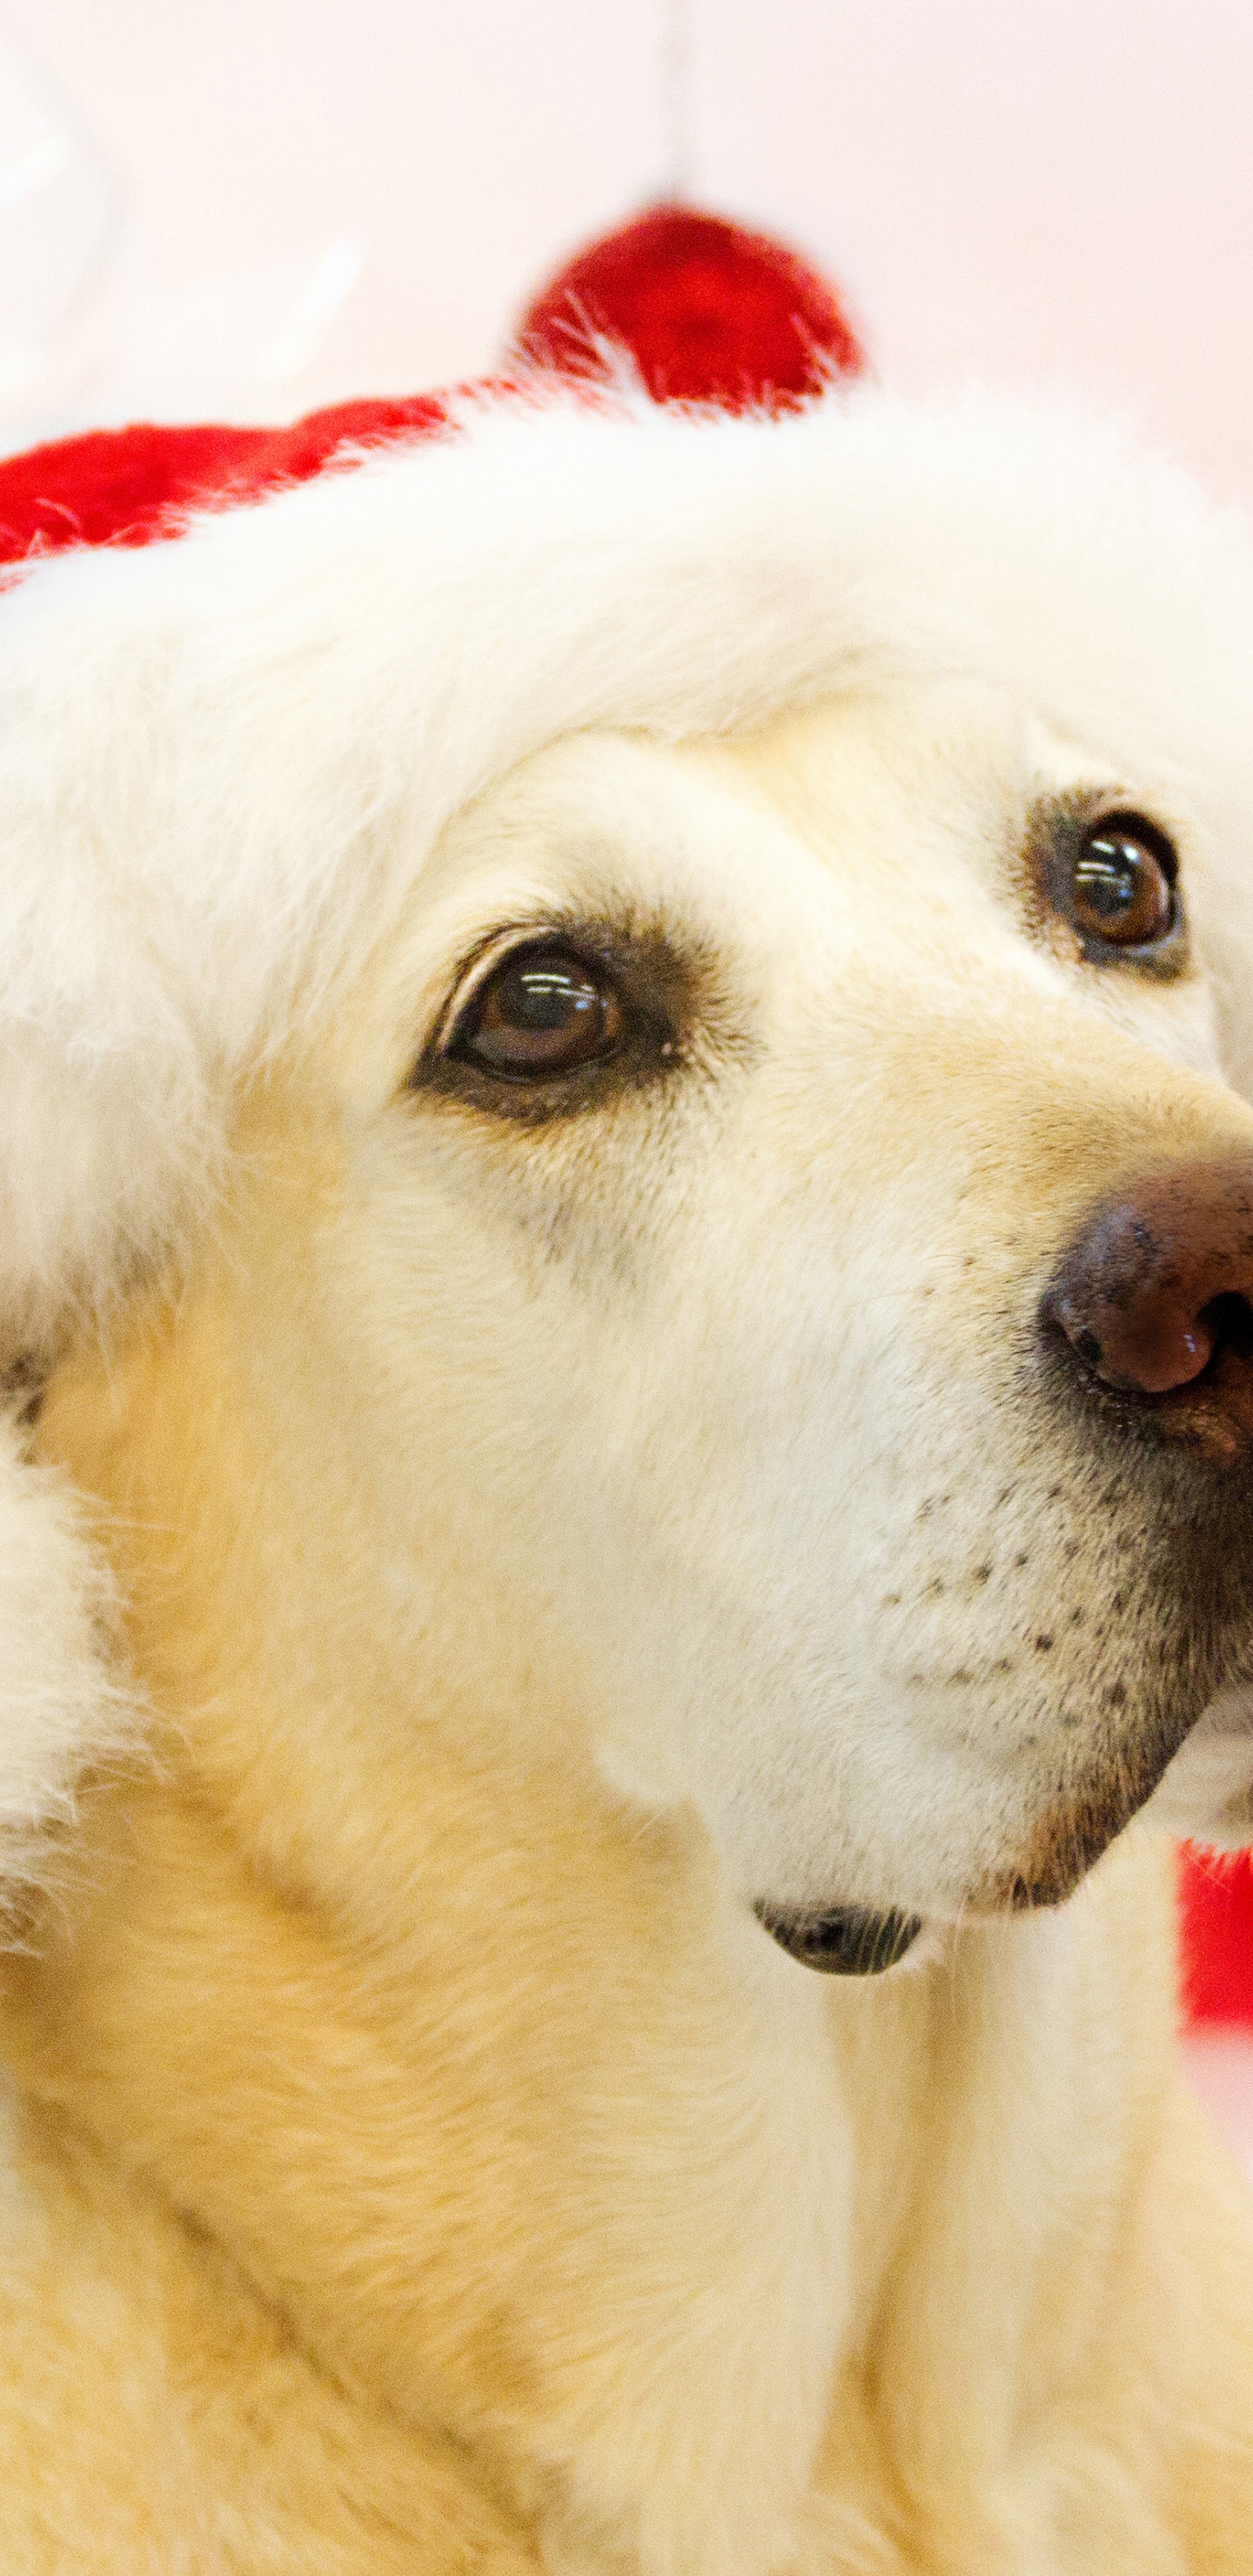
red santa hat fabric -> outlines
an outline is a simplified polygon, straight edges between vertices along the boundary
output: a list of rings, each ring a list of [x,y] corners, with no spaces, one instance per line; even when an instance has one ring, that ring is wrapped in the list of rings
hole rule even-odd
[[[58,1315],[175,1236],[213,1159],[220,1085],[378,924],[395,886],[391,823],[404,810],[406,863],[462,800],[555,731],[605,721],[681,734],[749,723],[846,678],[970,670],[1009,686],[1077,740],[1094,731],[1112,756],[1186,782],[1216,850],[1247,845],[1253,802],[1245,711],[1253,661],[1253,562],[1183,481],[1108,432],[978,401],[904,406],[866,383],[859,341],[836,296],[785,249],[690,211],[662,207],[569,264],[524,315],[505,375],[449,394],[337,406],[284,429],[141,426],[73,439],[0,463],[0,693],[0,1065],[8,1113],[0,1138],[0,1360],[55,1332]],[[26,1483],[14,1449],[0,1457],[13,1532],[0,1638],[13,1635],[0,1734],[13,1749],[10,1849],[18,1868],[41,1816],[65,1803],[79,1751],[116,1739],[125,1715],[91,1645],[103,1585],[65,1499]],[[1192,2005],[1203,2018],[1252,2013],[1253,1905],[1248,1875],[1189,1864]],[[1220,871],[1209,896],[1227,975],[1231,1072],[1253,1093],[1253,1034],[1239,988],[1253,973],[1253,898]],[[28,1569],[47,1558],[46,1654],[32,1679]],[[53,1669],[62,1675],[59,1723],[47,1719]]]
[[[317,412],[287,427],[257,429],[229,424],[136,425],[77,436],[0,461],[0,563],[14,563],[84,545],[141,546],[171,535],[193,509],[244,502],[318,474],[340,451],[399,436],[417,436],[441,424],[446,412],[438,394],[403,400],[353,402]]]

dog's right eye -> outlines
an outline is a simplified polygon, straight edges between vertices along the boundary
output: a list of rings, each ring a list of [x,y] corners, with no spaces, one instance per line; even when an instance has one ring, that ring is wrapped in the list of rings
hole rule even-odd
[[[1137,814],[1110,814],[1091,825],[1084,834],[1073,861],[1071,906],[1074,923],[1085,941],[1125,951],[1150,947],[1166,938],[1177,924],[1175,884],[1179,864],[1171,842],[1156,826]]]
[[[517,949],[479,986],[443,1049],[447,1058],[476,1066],[497,1078],[520,1080],[560,1077],[613,1055],[625,1035],[628,1016],[618,992],[602,966],[553,943]]]

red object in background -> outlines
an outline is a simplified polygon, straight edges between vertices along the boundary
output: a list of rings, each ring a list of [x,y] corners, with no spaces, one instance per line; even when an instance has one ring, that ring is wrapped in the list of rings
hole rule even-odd
[[[833,374],[858,374],[866,365],[863,350],[831,287],[790,250],[772,239],[683,206],[661,205],[577,255],[535,298],[518,326],[517,349],[522,357],[575,375],[596,376],[604,367],[596,336],[629,349],[654,399],[712,402],[725,409],[787,409],[819,391]]]
[[[1180,1888],[1183,2002],[1186,2024],[1192,2028],[1221,2026],[1253,2028],[1253,1862],[1249,1854],[1227,1855],[1186,1846],[1181,1855]]]

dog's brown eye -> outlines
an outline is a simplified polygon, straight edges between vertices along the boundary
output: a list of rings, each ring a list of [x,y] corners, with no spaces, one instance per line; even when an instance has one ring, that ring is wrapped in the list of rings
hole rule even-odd
[[[540,946],[513,952],[480,988],[446,1053],[497,1075],[521,1079],[560,1076],[613,1053],[624,1033],[626,1014],[613,985],[596,965],[556,946]]]
[[[1084,938],[1124,948],[1146,947],[1167,936],[1177,920],[1174,889],[1177,864],[1172,845],[1157,828],[1136,815],[1115,815],[1093,825],[1085,834],[1074,863],[1072,887],[1073,918]]]

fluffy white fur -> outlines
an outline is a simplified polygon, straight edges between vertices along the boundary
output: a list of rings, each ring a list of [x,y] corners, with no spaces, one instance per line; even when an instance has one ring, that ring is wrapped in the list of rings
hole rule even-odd
[[[1209,847],[1193,905],[1219,979],[1225,1062],[1234,1083],[1253,1090],[1253,872],[1246,859],[1253,800],[1253,552],[1240,525],[1209,510],[1183,476],[1134,452],[1118,432],[975,400],[915,407],[874,390],[838,393],[785,421],[684,415],[619,391],[594,404],[543,388],[525,398],[465,403],[445,436],[378,452],[255,506],[207,515],[148,551],[89,550],[34,564],[7,585],[0,612],[0,1354],[52,1339],[69,1305],[106,1302],[210,1194],[227,1082],[322,1000],[386,931],[448,816],[549,738],[605,722],[674,738],[743,727],[852,679],[960,674],[996,680],[1055,727],[1185,800]],[[115,1723],[90,1650],[97,1585],[62,1502],[25,1476],[15,1452],[3,1461],[6,1711],[0,1809],[30,1818],[45,1782],[60,1801],[75,1745]]]
[[[47,1827],[70,1819],[77,1774],[86,1755],[98,1758],[125,1749],[134,1735],[136,1711],[126,1691],[109,1670],[116,1623],[114,1598],[108,1575],[84,1531],[72,1492],[60,1477],[25,1460],[17,1427],[5,1419],[0,1442],[0,1903],[46,1866]]]

